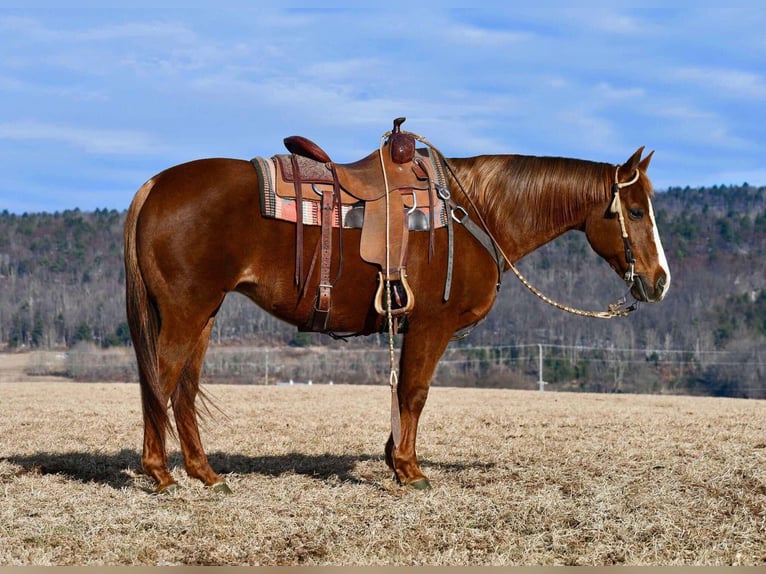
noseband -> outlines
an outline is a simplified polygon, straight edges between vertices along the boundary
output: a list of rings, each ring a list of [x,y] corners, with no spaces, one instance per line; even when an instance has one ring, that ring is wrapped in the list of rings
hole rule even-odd
[[[616,215],[618,219],[624,248],[625,256],[628,268],[624,275],[624,279],[631,289],[635,282],[635,258],[632,251],[619,192],[621,189],[632,185],[638,181],[640,174],[639,169],[636,169],[634,177],[630,181],[621,183],[619,181],[619,170],[621,166],[617,165],[615,171],[615,182],[612,186],[612,201],[609,208],[609,213]],[[639,289],[644,289],[639,280]]]

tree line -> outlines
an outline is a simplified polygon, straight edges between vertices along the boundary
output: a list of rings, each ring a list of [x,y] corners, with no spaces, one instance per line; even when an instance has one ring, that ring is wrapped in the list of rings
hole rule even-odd
[[[530,293],[508,273],[492,313],[467,339],[452,346],[517,346],[538,344],[574,348],[578,346],[653,350],[655,356],[639,369],[635,361],[625,363],[623,377],[640,379],[629,389],[641,391],[640,380],[646,379],[646,389],[656,389],[658,377],[675,390],[751,397],[757,381],[766,381],[766,295],[763,259],[766,248],[766,188],[743,185],[700,188],[672,188],[656,195],[654,210],[671,269],[672,285],[666,300],[656,305],[645,304],[628,318],[606,321],[577,317],[549,307]],[[126,212],[104,209],[86,212],[76,209],[52,213],[0,214],[0,349],[69,349],[81,342],[104,348],[125,346],[130,344],[124,309],[124,273],[122,261],[122,229]],[[591,251],[583,234],[572,231],[528,256],[518,265],[537,287],[553,298],[583,308],[601,309],[623,294],[624,284],[604,262]],[[338,344],[324,335],[300,333],[266,313],[239,294],[230,294],[220,310],[212,338],[214,345],[303,346]],[[578,357],[564,357],[552,361],[548,373],[575,388],[591,388],[608,376],[578,366]],[[681,373],[659,373],[663,351],[688,350],[688,367]],[[377,348],[386,343],[383,337],[371,336],[352,339],[347,348]],[[499,384],[494,370],[471,372],[471,384]],[[726,351],[735,359],[722,364],[711,360],[714,352]],[[521,375],[532,376],[531,365],[521,369]]]

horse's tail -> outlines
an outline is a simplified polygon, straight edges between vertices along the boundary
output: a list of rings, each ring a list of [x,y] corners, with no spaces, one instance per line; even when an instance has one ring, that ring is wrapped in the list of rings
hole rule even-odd
[[[159,377],[157,346],[160,320],[156,307],[150,299],[138,259],[137,234],[137,223],[144,203],[154,185],[154,180],[150,179],[137,192],[128,210],[124,230],[124,259],[126,275],[126,307],[128,323],[137,361],[145,423],[151,425],[157,436],[164,436],[164,432],[170,428],[167,410],[167,401],[161,388]]]

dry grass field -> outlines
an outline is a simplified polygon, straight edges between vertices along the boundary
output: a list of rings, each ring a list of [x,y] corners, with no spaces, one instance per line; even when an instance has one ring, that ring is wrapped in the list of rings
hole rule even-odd
[[[0,371],[0,565],[213,565],[698,565],[760,565],[766,558],[766,403],[762,401],[658,396],[561,394],[503,390],[433,388],[421,425],[419,448],[422,465],[435,487],[425,494],[396,486],[381,455],[388,430],[388,389],[384,386],[209,386],[209,390],[224,413],[207,423],[204,438],[214,466],[226,474],[234,495],[218,495],[187,479],[181,467],[176,443],[172,442],[174,473],[183,487],[175,496],[150,495],[151,484],[140,473],[141,416],[137,384],[72,383],[13,375],[13,356],[2,355]]]

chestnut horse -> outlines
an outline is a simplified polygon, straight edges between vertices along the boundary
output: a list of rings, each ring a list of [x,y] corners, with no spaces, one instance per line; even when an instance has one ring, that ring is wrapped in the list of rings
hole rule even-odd
[[[145,182],[132,201],[125,225],[125,250],[127,314],[138,365],[144,419],[143,470],[156,481],[158,493],[177,488],[167,466],[166,433],[171,430],[167,402],[171,404],[187,473],[219,491],[230,492],[223,478],[211,468],[200,440],[196,404],[200,375],[214,319],[228,291],[241,292],[271,314],[294,325],[304,324],[313,304],[312,297],[302,297],[294,281],[296,236],[294,224],[261,216],[258,174],[250,161],[230,159],[204,159],[172,167]],[[475,221],[482,221],[505,257],[505,268],[568,230],[583,230],[592,248],[622,276],[635,272],[631,293],[638,300],[660,302],[669,288],[670,274],[654,219],[651,198],[654,192],[646,173],[652,154],[642,159],[642,147],[620,166],[573,159],[511,155],[483,156],[446,160],[454,175],[450,182],[452,199]],[[385,449],[386,461],[399,483],[425,489],[430,485],[417,462],[416,445],[418,422],[437,363],[454,334],[484,318],[495,301],[499,277],[497,262],[463,224],[454,224],[452,294],[444,301],[444,284],[448,255],[448,231],[435,229],[433,253],[429,260],[429,233],[410,233],[407,273],[416,302],[408,318],[408,331],[402,337],[398,385],[400,442],[396,448],[390,435]],[[376,328],[377,313],[371,311],[376,288],[377,269],[359,257],[359,229],[343,229],[343,272],[334,287],[330,332],[368,334]],[[320,227],[304,228],[304,260],[310,260],[319,239]],[[309,277],[308,293],[317,288],[318,276]],[[616,218],[613,189],[619,197]],[[339,263],[335,249],[333,268]]]

